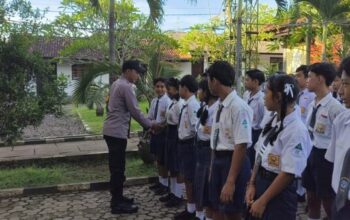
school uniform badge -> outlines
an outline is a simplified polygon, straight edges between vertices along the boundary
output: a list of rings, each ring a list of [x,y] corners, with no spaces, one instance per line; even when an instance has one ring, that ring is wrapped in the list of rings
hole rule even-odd
[[[280,157],[279,155],[275,155],[270,153],[268,156],[268,165],[272,167],[277,167],[277,169],[280,165]]]
[[[324,134],[325,132],[326,125],[321,123],[318,123],[316,126],[316,127],[315,131],[319,133]]]
[[[302,155],[302,151],[303,149],[301,143],[300,143],[294,147],[293,151],[293,155],[297,157],[301,157]]]

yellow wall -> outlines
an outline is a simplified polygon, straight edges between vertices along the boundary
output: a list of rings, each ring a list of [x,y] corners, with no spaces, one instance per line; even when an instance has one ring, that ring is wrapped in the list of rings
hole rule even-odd
[[[283,59],[284,57],[285,66],[284,64],[285,71],[289,74],[294,74],[297,67],[298,67],[301,65],[306,64],[306,47],[304,46],[298,46],[296,47],[291,49],[287,48],[284,50]]]

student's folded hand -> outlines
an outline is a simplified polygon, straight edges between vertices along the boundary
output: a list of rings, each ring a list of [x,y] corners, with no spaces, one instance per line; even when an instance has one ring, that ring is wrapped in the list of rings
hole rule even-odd
[[[235,189],[235,184],[230,184],[226,182],[221,192],[220,199],[222,203],[228,203],[233,201],[233,197]]]
[[[258,218],[262,218],[264,212],[266,207],[266,204],[261,201],[261,199],[257,199],[259,200],[254,201],[252,205],[251,204],[250,212],[253,217]]]
[[[245,198],[246,204],[249,206],[251,206],[254,201],[254,198],[256,190],[254,185],[250,184],[247,187]]]

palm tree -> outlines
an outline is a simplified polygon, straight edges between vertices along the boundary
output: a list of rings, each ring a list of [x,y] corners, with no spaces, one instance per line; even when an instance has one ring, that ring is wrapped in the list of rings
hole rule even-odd
[[[112,66],[116,61],[115,46],[116,45],[115,38],[115,23],[116,25],[115,16],[115,0],[110,0],[109,7],[109,60]],[[163,10],[164,0],[147,0],[150,10],[149,22],[155,22],[153,23],[157,24],[161,23],[163,16],[164,12]],[[101,10],[99,0],[89,0],[91,5],[97,10],[97,12]],[[110,75],[110,83],[111,85],[111,80],[112,78],[110,73]]]
[[[349,3],[348,3],[343,0],[295,0],[295,3],[301,3],[303,2],[310,5],[317,10],[321,18],[322,26],[322,45],[323,43],[322,52],[322,61],[326,61],[327,57],[326,56],[326,48],[328,33],[328,27],[329,23],[333,22],[345,15],[346,13],[350,12],[350,7]]]

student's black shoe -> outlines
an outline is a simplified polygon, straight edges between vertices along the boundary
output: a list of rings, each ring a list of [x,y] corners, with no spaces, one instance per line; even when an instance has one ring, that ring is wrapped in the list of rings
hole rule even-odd
[[[170,193],[164,196],[159,198],[159,201],[162,202],[167,202],[174,197],[174,194]]]
[[[159,182],[158,182],[154,184],[149,187],[150,190],[156,190],[162,186]]]
[[[153,192],[155,192],[155,195],[157,195],[161,196],[166,194],[167,192],[168,194],[168,188],[164,186],[162,186]]]
[[[123,202],[130,203],[134,203],[134,198],[129,198],[125,196],[123,196],[122,199]]]
[[[301,196],[299,194],[297,199],[299,203],[302,203],[306,201],[305,194]]]
[[[174,197],[169,200],[169,201],[165,203],[165,207],[169,208],[173,208],[181,206],[183,202],[183,199],[179,198],[175,196]]]
[[[194,213],[190,213],[186,210],[182,212],[177,214],[174,216],[174,220],[193,220],[195,217],[195,211]]]
[[[124,202],[121,202],[115,205],[111,208],[111,213],[114,214],[122,214],[126,213],[127,214],[136,213],[138,211],[138,207],[132,204]]]

